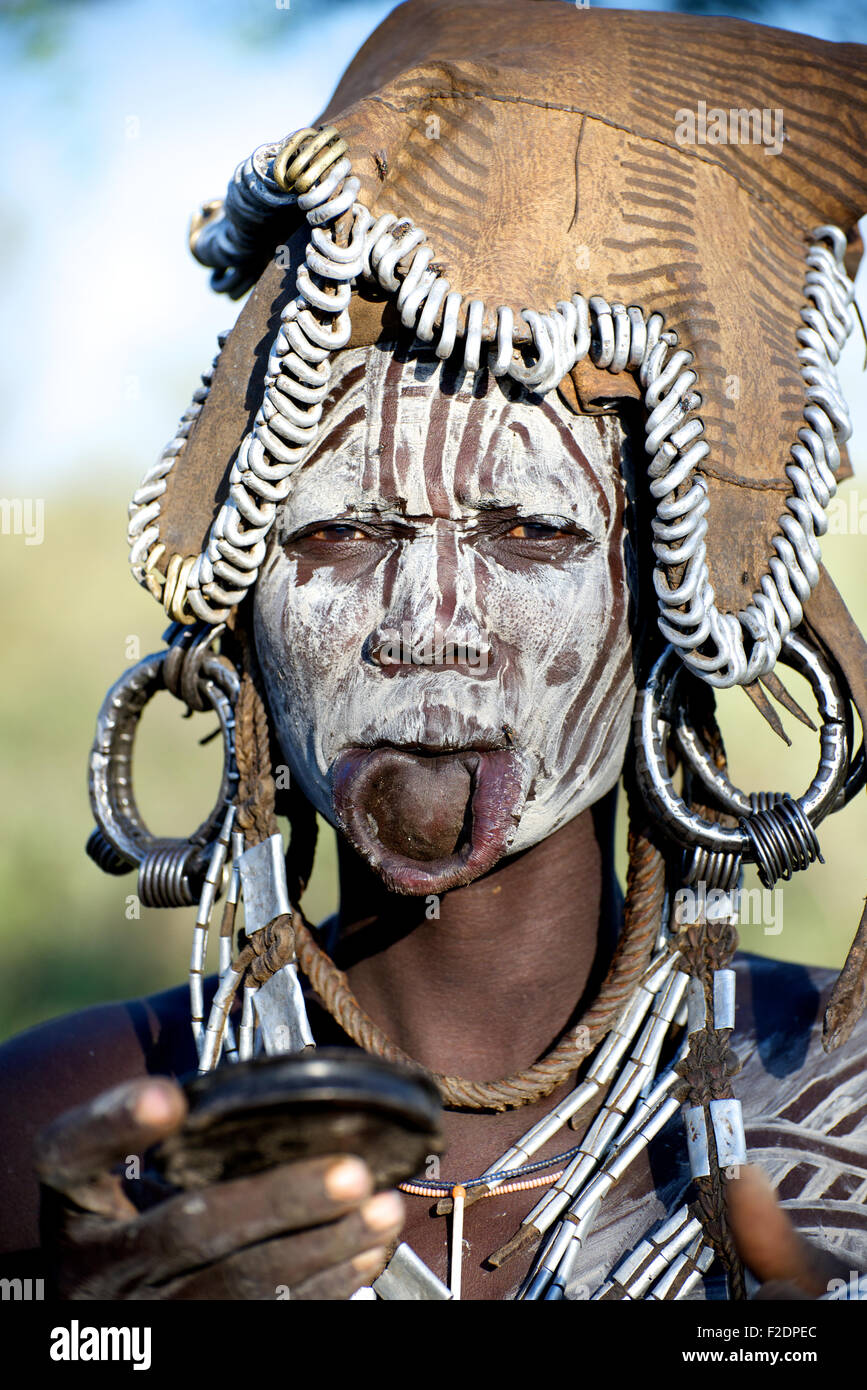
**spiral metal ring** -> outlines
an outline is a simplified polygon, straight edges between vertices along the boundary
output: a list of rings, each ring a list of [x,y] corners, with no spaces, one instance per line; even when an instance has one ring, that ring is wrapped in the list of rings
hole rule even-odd
[[[90,802],[97,828],[87,845],[90,854],[107,872],[122,873],[121,863],[139,868],[139,895],[146,906],[191,906],[196,900],[212,847],[218,838],[226,804],[234,798],[238,779],[234,755],[234,711],[240,680],[231,664],[208,649],[214,633],[183,628],[168,630],[175,637],[171,649],[149,655],[123,674],[108,692],[99,713],[89,767]],[[195,710],[213,709],[218,718],[224,753],[221,783],[214,810],[187,840],[155,836],[144,823],[136,803],[132,781],[133,747],[138,724],[146,704],[162,689],[169,689]]]
[[[823,767],[834,768],[842,761],[844,772],[832,803],[823,802],[820,814],[816,814],[817,799],[820,788],[812,785],[801,801],[805,811],[815,825],[838,806],[850,758],[850,744],[847,726],[847,703],[841,693],[835,677],[823,658],[802,637],[792,634],[783,645],[780,660],[806,678],[812,687],[822,720],[820,772]],[[687,764],[727,812],[744,818],[766,809],[781,798],[777,793],[747,794],[733,784],[725,773],[716,766],[691,726],[683,702],[678,702],[672,710],[672,725],[677,745]],[[669,687],[668,697],[671,702],[673,685]],[[857,775],[857,768],[853,766],[852,773]]]
[[[121,876],[131,872],[134,866],[124,857],[120,855],[108,841],[99,829],[94,828],[87,840],[85,848],[88,855],[103,872],[115,876]]]
[[[666,753],[677,682],[682,670],[674,648],[669,645],[656,663],[643,690],[639,694],[634,715],[637,777],[646,800],[667,831],[688,849],[699,847],[722,856],[737,855],[758,864],[761,874],[788,877],[781,867],[802,868],[819,855],[813,828],[835,807],[846,777],[849,745],[846,732],[846,707],[834,677],[821,656],[800,637],[791,634],[783,644],[781,658],[810,679],[822,716],[820,766],[807,791],[797,800],[787,797],[768,799],[764,808],[733,786],[702,751],[684,719],[677,726],[678,739],[688,762],[726,809],[741,817],[737,828],[711,822],[689,808],[675,790],[668,769]]]

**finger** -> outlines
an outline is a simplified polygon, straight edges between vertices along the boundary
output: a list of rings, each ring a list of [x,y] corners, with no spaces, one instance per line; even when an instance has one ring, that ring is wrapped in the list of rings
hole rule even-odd
[[[65,1195],[88,1211],[117,1218],[129,1218],[136,1210],[124,1194],[120,1180],[109,1171],[114,1165],[132,1156],[140,1157],[150,1146],[180,1128],[188,1109],[183,1090],[168,1078],[154,1077],[125,1083],[60,1116],[37,1135],[34,1152],[36,1173],[43,1184]]]
[[[286,1164],[250,1178],[237,1179],[174,1197],[145,1214],[141,1221],[139,1246],[144,1256],[158,1262],[163,1270],[173,1275],[223,1258],[239,1250],[285,1234],[328,1225],[351,1210],[372,1193],[373,1179],[368,1166],[355,1156],[333,1156]]]
[[[727,1184],[728,1219],[741,1259],[761,1282],[795,1286],[802,1296],[817,1297],[826,1292],[829,1279],[840,1272],[845,1262],[814,1246],[797,1232],[777,1200],[773,1187],[762,1169],[754,1164],[741,1169],[740,1176]]]
[[[388,1252],[385,1247],[378,1247],[334,1268],[313,1277],[289,1295],[296,1301],[323,1301],[348,1300],[359,1288],[370,1285],[382,1272],[387,1262]]]
[[[342,1289],[345,1285],[348,1265],[352,1265],[356,1281],[350,1291],[362,1285],[370,1269],[383,1264],[385,1246],[397,1237],[403,1218],[403,1207],[396,1194],[384,1193],[371,1199],[359,1209],[326,1226],[286,1236],[235,1252],[206,1269],[199,1270],[175,1282],[168,1296],[174,1299],[203,1299],[257,1300],[304,1296],[301,1292],[309,1283],[318,1288],[335,1270],[341,1270],[336,1284]],[[343,1297],[349,1294],[333,1293],[332,1297]]]

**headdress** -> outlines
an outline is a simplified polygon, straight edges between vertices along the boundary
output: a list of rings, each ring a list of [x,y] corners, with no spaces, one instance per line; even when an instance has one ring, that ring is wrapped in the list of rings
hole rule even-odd
[[[722,1172],[745,1159],[739,1109],[730,1089],[735,935],[729,910],[679,927],[671,915],[676,887],[685,883],[730,895],[747,860],[769,886],[818,857],[817,825],[864,784],[852,710],[867,716],[865,645],[819,559],[828,503],[847,467],[848,416],[834,369],[852,324],[857,217],[867,209],[867,163],[857,129],[867,110],[865,51],[733,21],[579,8],[545,0],[413,0],[392,13],[351,64],[319,125],[258,149],[236,170],[224,201],[207,204],[193,220],[191,247],[221,293],[251,295],[174,436],[135,494],[130,511],[131,567],[172,618],[168,648],[119,682],[103,707],[93,759],[94,856],[114,872],[138,864],[143,895],[152,903],[200,902],[193,962],[193,1010],[203,1068],[215,1065],[231,1036],[227,1010],[245,970],[259,994],[246,990],[241,1052],[251,1050],[257,1021],[269,1051],[309,1041],[294,968],[295,950],[317,991],[360,1045],[398,1054],[360,1009],[287,896],[276,827],[267,722],[252,651],[234,615],[255,584],[273,522],[328,415],[332,356],[350,347],[415,341],[464,372],[508,377],[540,399],[554,390],[577,412],[612,409],[627,398],[643,406],[659,636],[645,645],[635,720],[631,862],[626,930],[593,1014],[528,1073],[485,1086],[437,1077],[450,1104],[504,1108],[546,1095],[602,1042],[581,1087],[499,1163],[509,1171],[604,1087],[609,1095],[564,1184],[529,1224],[540,1235],[569,1205],[574,1221],[544,1252],[530,1297],[564,1284],[571,1254],[606,1189],[685,1098],[691,1162],[702,1209],[664,1232],[670,1290],[689,1282],[708,1238],[742,1287],[722,1212]],[[225,733],[226,770],[216,813],[187,843],[157,840],[142,828],[126,780],[128,749],[142,705],[162,683],[195,708],[214,705]],[[821,716],[819,771],[804,795],[745,794],[729,782],[709,689],[742,684],[769,721],[778,723],[765,690],[798,712],[775,668],[790,664],[811,682]],[[825,1017],[828,1047],[845,1040],[863,1003],[867,928],[863,922]],[[216,1005],[205,1028],[200,984],[208,924],[229,854],[233,860]],[[664,1040],[687,1006],[686,1039],[678,1059],[657,1075]],[[232,962],[232,920],[239,893],[245,898],[247,946]],[[682,793],[671,780],[674,757],[685,771]],[[240,687],[228,653],[244,667]]]

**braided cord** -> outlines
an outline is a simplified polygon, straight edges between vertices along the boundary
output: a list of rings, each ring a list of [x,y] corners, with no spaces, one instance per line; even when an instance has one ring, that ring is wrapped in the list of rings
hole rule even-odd
[[[725,1188],[728,1178],[718,1159],[714,1126],[707,1121],[710,1101],[735,1099],[731,1081],[742,1067],[731,1047],[731,1028],[715,1028],[714,974],[729,967],[738,946],[738,932],[730,919],[709,917],[705,912],[698,921],[681,928],[677,938],[681,956],[680,968],[700,982],[705,998],[705,1027],[689,1033],[689,1052],[673,1069],[684,1079],[673,1094],[689,1107],[703,1107],[710,1173],[706,1176],[692,1176],[697,1195],[692,1211],[701,1224],[706,1242],[713,1248],[727,1272],[731,1297],[738,1301],[746,1299],[744,1267],[735,1245],[727,1217]],[[728,766],[723,738],[711,707],[704,709],[701,732],[716,765],[724,773]],[[724,887],[736,881],[739,864],[731,865],[723,855],[706,858],[696,871],[706,875],[710,887],[716,882],[715,872]],[[715,808],[692,805],[710,820],[732,819]]]

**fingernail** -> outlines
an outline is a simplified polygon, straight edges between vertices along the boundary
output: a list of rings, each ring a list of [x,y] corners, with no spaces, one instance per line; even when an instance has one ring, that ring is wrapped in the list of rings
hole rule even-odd
[[[367,1251],[353,1258],[352,1265],[358,1273],[366,1275],[378,1272],[384,1267],[387,1255],[386,1248],[378,1247],[372,1250]]]
[[[364,1205],[361,1210],[362,1219],[367,1227],[372,1230],[382,1231],[401,1223],[403,1215],[403,1204],[401,1199],[395,1192],[386,1192],[377,1195]]]
[[[324,1181],[327,1193],[335,1200],[340,1201],[354,1200],[363,1197],[370,1191],[371,1179],[368,1168],[359,1158],[348,1157],[340,1160],[329,1168],[326,1172]]]
[[[148,1086],[136,1099],[133,1109],[133,1115],[136,1122],[144,1126],[161,1126],[176,1121],[179,1117],[178,1103],[174,1093],[161,1086]]]

